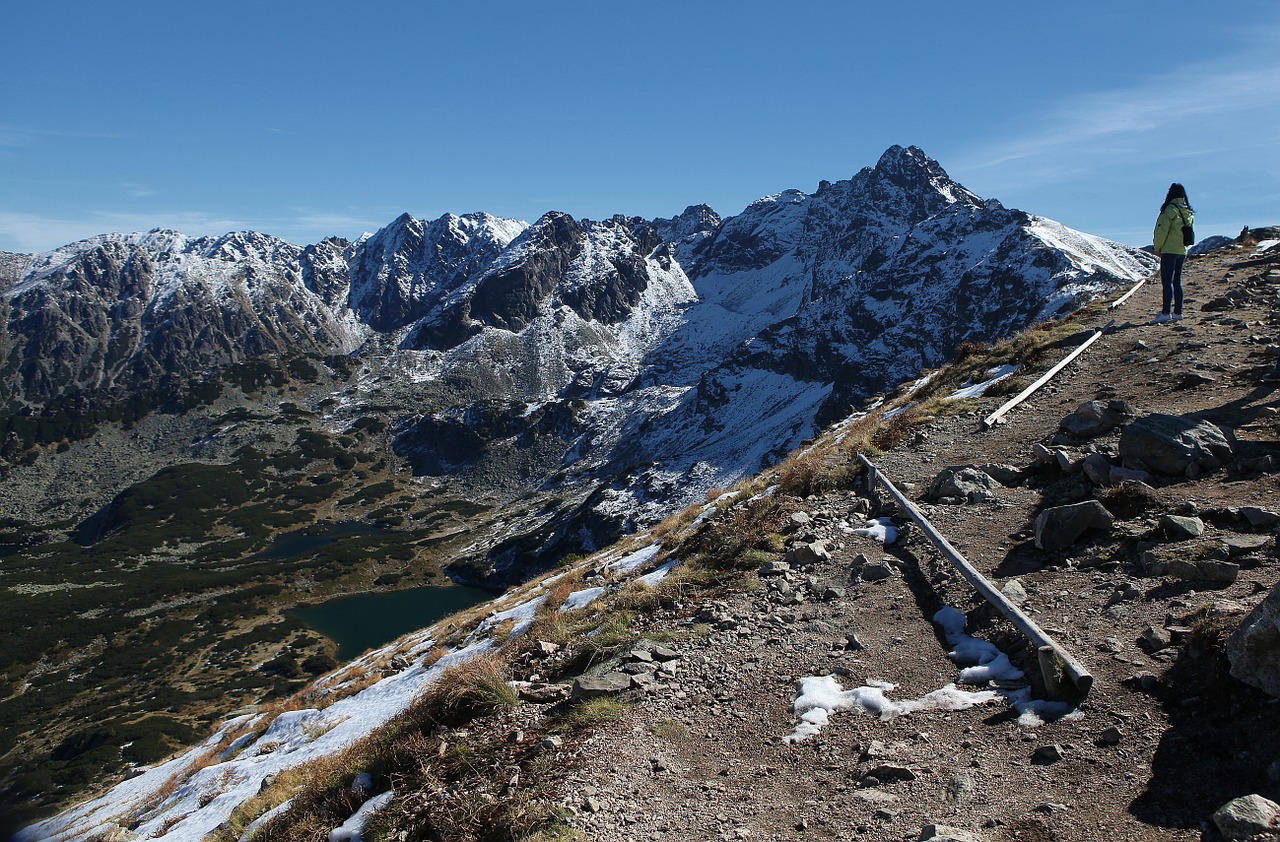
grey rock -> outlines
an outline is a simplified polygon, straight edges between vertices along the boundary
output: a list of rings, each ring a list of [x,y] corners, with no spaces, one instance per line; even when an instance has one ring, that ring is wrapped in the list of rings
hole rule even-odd
[[[654,660],[665,663],[673,661],[679,660],[683,657],[681,653],[666,646],[659,645],[652,648],[650,653]]]
[[[1224,837],[1232,842],[1243,842],[1261,834],[1273,834],[1280,830],[1280,805],[1257,794],[1251,794],[1233,800],[1224,805],[1213,814],[1213,820]]]
[[[789,517],[789,521],[792,526],[796,528],[807,526],[812,523],[813,519],[807,512],[793,512]]]
[[[911,769],[905,766],[893,764],[879,764],[866,772],[863,776],[863,780],[872,779],[877,782],[884,783],[915,780],[917,776]]]
[[[1250,506],[1240,508],[1240,513],[1249,522],[1251,526],[1265,528],[1273,526],[1280,522],[1280,514],[1267,509]]]
[[[1123,738],[1123,734],[1117,726],[1111,726],[1104,730],[1098,737],[1098,743],[1105,746],[1114,746],[1119,744]]]
[[[1121,466],[1112,466],[1110,473],[1110,485],[1119,485],[1127,482],[1131,483],[1148,484],[1151,480],[1151,473],[1140,469],[1129,468]]]
[[[1200,537],[1204,531],[1204,523],[1199,517],[1188,517],[1177,515],[1162,515],[1159,521],[1159,526],[1169,538],[1176,540],[1182,540]]]
[[[758,575],[762,577],[766,577],[781,576],[791,571],[791,565],[784,561],[775,561],[766,562],[759,570]]]
[[[1280,583],[1245,617],[1241,625],[1227,638],[1226,645],[1231,675],[1273,696],[1280,697]]]
[[[930,824],[923,827],[919,837],[922,842],[983,842],[983,837],[977,835],[972,832],[940,824]]]
[[[1083,404],[1073,413],[1062,419],[1059,427],[1065,432],[1079,438],[1090,438],[1110,433],[1115,428],[1124,425],[1133,419],[1134,413],[1131,407],[1122,400],[1092,400]]]
[[[890,578],[894,572],[893,567],[887,563],[883,562],[868,564],[862,568],[861,575],[864,581],[870,582],[879,581]]]
[[[1233,456],[1233,447],[1222,429],[1211,422],[1184,416],[1153,414],[1135,420],[1125,427],[1119,441],[1120,456],[1127,466],[1138,467],[1168,476],[1193,476],[1222,467]]]
[[[1001,589],[1001,593],[1013,604],[1020,607],[1027,601],[1028,595],[1025,589],[1019,580],[1015,578],[1006,582]]]
[[[1063,758],[1063,754],[1061,746],[1057,744],[1050,744],[1038,747],[1033,752],[1031,758],[1032,762],[1039,765],[1046,765],[1058,762]]]
[[[977,469],[1003,486],[1010,487],[1018,486],[1027,478],[1027,474],[1022,470],[1010,465],[1002,464],[984,464],[975,466]]]
[[[1237,563],[1213,559],[1188,560],[1182,559],[1172,559],[1164,563],[1164,574],[1185,581],[1202,581],[1220,584],[1232,584],[1236,579],[1240,569]]]
[[[1102,529],[1111,529],[1115,519],[1108,510],[1095,500],[1046,509],[1038,515],[1033,525],[1036,547],[1043,549],[1062,549],[1071,545],[1082,533],[1091,528]]]
[[[575,699],[589,699],[618,694],[632,688],[632,676],[622,672],[611,672],[602,674],[582,676],[574,681],[571,696]]]
[[[945,468],[935,476],[926,495],[927,500],[936,501],[942,498],[956,498],[971,503],[986,501],[995,497],[994,490],[997,484],[992,478],[974,466],[954,466]]]
[[[1110,457],[1101,453],[1093,453],[1085,457],[1082,463],[1082,470],[1085,476],[1094,484],[1100,486],[1108,486],[1112,484],[1111,474],[1113,467]]]
[[[1149,625],[1148,624],[1138,639],[1139,644],[1148,652],[1156,652],[1164,649],[1171,645],[1171,634],[1164,629]]]
[[[814,541],[793,546],[788,551],[786,557],[787,563],[800,566],[829,561],[830,554],[825,541]]]
[[[1252,554],[1263,550],[1274,542],[1270,536],[1252,535],[1231,535],[1222,539],[1221,544],[1231,558]]]

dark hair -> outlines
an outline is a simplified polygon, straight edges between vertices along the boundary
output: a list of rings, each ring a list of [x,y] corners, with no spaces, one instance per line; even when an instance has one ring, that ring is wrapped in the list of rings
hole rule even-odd
[[[1193,210],[1190,205],[1185,188],[1182,184],[1174,182],[1170,186],[1161,207],[1161,212],[1174,200],[1180,198],[1186,203],[1189,210]]]

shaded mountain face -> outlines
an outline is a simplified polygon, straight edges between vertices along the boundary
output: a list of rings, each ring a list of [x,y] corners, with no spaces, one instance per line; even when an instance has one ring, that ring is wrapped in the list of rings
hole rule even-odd
[[[481,547],[460,569],[469,577],[510,581],[569,552],[585,550],[760,469],[869,397],[949,358],[960,341],[989,342],[1148,274],[1152,257],[979,197],[959,185],[919,149],[896,147],[848,180],[767,196],[726,220],[701,205],[668,219],[613,218],[594,222],[551,212],[531,225],[478,213],[423,222],[407,215],[352,244],[335,238],[302,248],[255,233],[191,240],[173,232],[101,236],[36,257],[2,256],[0,274],[5,319],[0,341],[0,396],[33,403],[76,391],[142,388],[164,375],[198,375],[258,355],[358,353],[365,371],[348,410],[387,415],[393,452],[415,471],[489,498],[547,500],[528,521]]]

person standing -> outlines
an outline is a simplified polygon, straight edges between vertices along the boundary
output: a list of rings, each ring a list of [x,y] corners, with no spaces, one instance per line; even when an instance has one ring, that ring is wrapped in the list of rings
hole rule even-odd
[[[1160,271],[1162,286],[1162,311],[1154,318],[1153,323],[1181,320],[1183,303],[1182,272],[1187,254],[1188,239],[1195,241],[1191,233],[1194,220],[1194,214],[1182,183],[1172,183],[1169,188],[1159,214],[1153,235],[1154,252],[1160,259]]]

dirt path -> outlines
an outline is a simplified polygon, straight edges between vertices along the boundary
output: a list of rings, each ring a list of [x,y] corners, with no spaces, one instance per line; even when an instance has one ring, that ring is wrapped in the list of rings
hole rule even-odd
[[[1028,728],[1002,703],[952,711],[921,711],[885,721],[857,711],[838,711],[816,737],[795,744],[782,741],[798,724],[791,709],[797,678],[834,674],[846,690],[876,679],[893,683],[892,699],[914,699],[957,680],[957,668],[930,617],[945,603],[970,613],[969,631],[1012,649],[1018,639],[980,607],[970,589],[916,532],[904,546],[885,547],[841,528],[863,526],[854,493],[838,492],[802,502],[813,523],[797,527],[793,540],[827,540],[831,556],[780,576],[761,577],[759,589],[715,603],[689,605],[647,619],[652,629],[676,631],[709,622],[716,630],[684,644],[675,677],[641,698],[623,722],[584,743],[566,801],[584,835],[591,840],[839,839],[916,840],[932,822],[960,828],[977,840],[1186,840],[1216,838],[1206,828],[1212,811],[1232,797],[1255,791],[1276,799],[1280,785],[1266,770],[1280,752],[1280,704],[1224,675],[1220,659],[1177,640],[1166,648],[1139,645],[1145,629],[1178,638],[1185,615],[1214,602],[1253,604],[1280,576],[1273,548],[1244,558],[1237,581],[1215,589],[1145,573],[1138,559],[1148,545],[1171,543],[1154,528],[1159,514],[1199,511],[1207,526],[1203,542],[1240,534],[1270,534],[1242,523],[1229,507],[1254,506],[1280,511],[1276,474],[1229,475],[1222,470],[1198,479],[1155,483],[1153,508],[1118,522],[1111,535],[1054,552],[1035,549],[1028,530],[1038,508],[1093,497],[1085,479],[1050,466],[1034,468],[1033,444],[1052,442],[1060,420],[1087,399],[1123,399],[1137,414],[1202,412],[1228,427],[1254,455],[1280,454],[1280,389],[1259,380],[1271,367],[1280,269],[1237,250],[1194,259],[1187,269],[1185,321],[1146,325],[1159,308],[1159,284],[1146,283],[1114,316],[1119,324],[1050,385],[989,433],[975,426],[1005,398],[983,398],[979,413],[936,420],[919,439],[876,460],[886,475],[917,501],[943,466],[1000,463],[1033,470],[1026,484],[998,489],[997,500],[965,505],[919,504],[924,512],[962,553],[1000,587],[1015,577],[1027,594],[1024,610],[1089,668],[1097,684],[1074,716]],[[879,581],[854,580],[863,554],[872,566],[887,559],[893,574]],[[1114,453],[1118,437],[1113,433],[1071,449]]]

